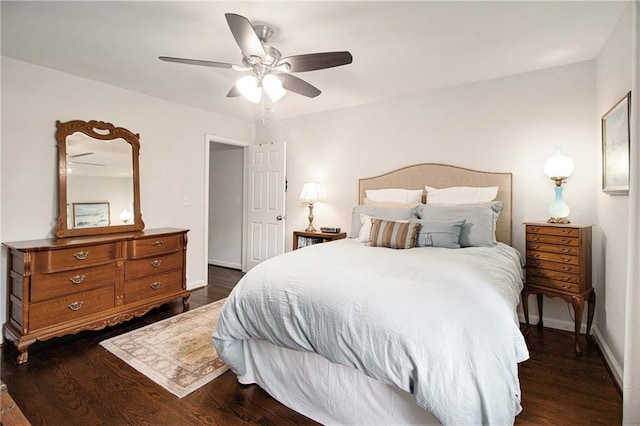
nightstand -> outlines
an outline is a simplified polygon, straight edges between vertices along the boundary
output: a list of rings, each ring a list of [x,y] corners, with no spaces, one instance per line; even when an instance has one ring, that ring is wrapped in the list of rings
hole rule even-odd
[[[346,238],[346,232],[336,233],[311,232],[301,231],[295,231],[293,234],[293,250],[315,244],[338,240]]]
[[[586,334],[587,342],[591,342],[590,331],[594,314],[596,298],[592,285],[591,258],[591,241],[592,225],[533,223],[526,223],[526,280],[522,294],[523,309],[526,323],[525,335],[529,334],[528,296],[536,293],[540,319],[538,325],[539,329],[543,327],[543,295],[550,297],[559,297],[572,305],[574,312],[575,329],[574,333],[575,353],[581,355],[579,337],[585,300],[588,302],[588,314]]]

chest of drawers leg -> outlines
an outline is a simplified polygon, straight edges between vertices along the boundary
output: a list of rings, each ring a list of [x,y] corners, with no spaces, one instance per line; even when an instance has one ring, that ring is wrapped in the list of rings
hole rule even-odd
[[[539,316],[538,328],[543,328],[543,296],[560,298],[572,306],[574,313],[574,342],[576,356],[581,354],[579,339],[585,301],[588,305],[586,337],[588,342],[591,342],[590,331],[592,325],[596,298],[592,285],[591,262],[591,225],[532,223],[525,223],[526,231],[526,281],[522,293],[523,310],[525,318],[525,335],[529,333],[529,314],[528,303],[529,295],[536,293]]]

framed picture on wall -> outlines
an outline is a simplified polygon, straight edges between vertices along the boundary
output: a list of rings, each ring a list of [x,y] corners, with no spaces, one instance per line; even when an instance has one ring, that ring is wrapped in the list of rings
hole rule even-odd
[[[92,203],[72,203],[73,217],[73,224],[74,228],[102,227],[110,225],[110,207],[108,202],[96,202]]]
[[[602,131],[603,182],[602,184],[603,192],[613,195],[628,195],[629,190],[630,144],[630,116],[631,92],[630,92],[606,113],[601,119]]]

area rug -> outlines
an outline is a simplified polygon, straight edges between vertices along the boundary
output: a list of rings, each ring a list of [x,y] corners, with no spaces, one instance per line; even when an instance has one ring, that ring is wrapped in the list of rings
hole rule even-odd
[[[149,378],[173,394],[181,398],[208,383],[229,369],[219,358],[212,344],[211,338],[219,316],[220,310],[227,299],[223,299],[127,333],[102,341],[100,345]]]

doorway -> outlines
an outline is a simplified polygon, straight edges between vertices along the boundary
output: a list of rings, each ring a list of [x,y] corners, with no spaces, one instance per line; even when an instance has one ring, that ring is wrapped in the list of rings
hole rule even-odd
[[[230,140],[226,138],[206,135],[206,177],[205,228],[206,232],[205,245],[205,275],[210,283],[209,270],[216,270],[209,265],[239,270],[244,270],[244,229],[246,221],[245,207],[245,149],[250,145],[242,141]]]

